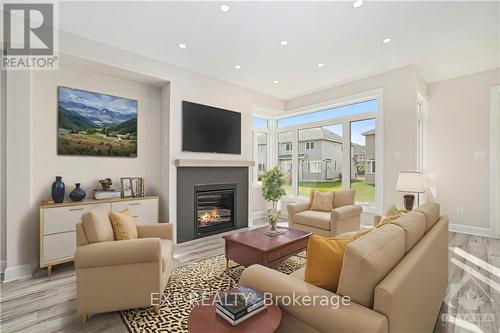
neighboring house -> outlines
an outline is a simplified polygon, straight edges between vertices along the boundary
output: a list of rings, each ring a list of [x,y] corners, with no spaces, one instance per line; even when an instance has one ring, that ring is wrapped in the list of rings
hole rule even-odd
[[[366,149],[365,150],[365,183],[370,184],[375,184],[375,174],[376,170],[375,161],[375,129],[362,133],[363,136],[365,136]]]
[[[299,181],[309,181],[313,182],[322,181],[340,181],[342,172],[342,138],[338,135],[325,128],[313,128],[299,131],[299,147],[298,151],[299,163]],[[278,148],[279,165],[285,173],[290,174],[292,169],[292,133],[281,133]]]

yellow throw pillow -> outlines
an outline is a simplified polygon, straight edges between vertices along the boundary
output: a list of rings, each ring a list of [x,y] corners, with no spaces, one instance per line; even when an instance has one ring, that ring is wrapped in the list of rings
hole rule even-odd
[[[349,237],[326,237],[315,235],[310,235],[307,250],[307,259],[305,271],[305,281],[322,288],[336,293],[340,277],[345,249],[348,244],[354,240],[370,232],[373,229],[365,229]]]
[[[386,212],[385,216],[390,216],[399,214],[400,212],[396,207],[394,204],[390,206]]]
[[[119,213],[117,212],[110,212],[110,218],[112,225],[116,241],[117,240],[123,240],[138,239],[138,234],[137,229],[133,219],[133,216],[129,210],[126,209]]]
[[[384,225],[387,224],[391,223],[400,218],[403,215],[400,213],[397,214],[388,216],[382,216],[380,221],[378,225],[377,224],[377,228],[379,228]]]
[[[324,192],[316,191],[315,190],[314,194],[311,207],[311,210],[332,212],[333,207],[333,191]]]

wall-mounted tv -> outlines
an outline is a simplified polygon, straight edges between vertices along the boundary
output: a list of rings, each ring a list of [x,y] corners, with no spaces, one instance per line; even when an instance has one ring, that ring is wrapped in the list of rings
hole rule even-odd
[[[186,101],[182,101],[182,151],[215,153],[236,154],[241,154],[241,114],[237,112],[227,110]]]

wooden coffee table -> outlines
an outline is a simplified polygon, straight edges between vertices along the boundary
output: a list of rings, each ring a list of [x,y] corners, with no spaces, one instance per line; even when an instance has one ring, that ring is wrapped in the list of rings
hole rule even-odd
[[[266,231],[268,231],[268,227],[263,227],[224,236],[225,242],[226,270],[229,269],[229,260],[232,260],[243,266],[247,267],[254,264],[259,264],[265,266],[270,267],[306,249],[309,237],[312,233],[294,229],[286,228],[278,228],[286,230],[285,234],[272,237],[265,235]]]
[[[264,310],[235,326],[234,327],[216,314],[215,305],[213,301],[215,295],[212,295],[202,303],[195,306],[192,310],[188,319],[188,329],[189,333],[253,333],[257,332],[262,333],[272,333],[277,330],[281,322],[282,316],[280,308],[275,304],[270,305]]]

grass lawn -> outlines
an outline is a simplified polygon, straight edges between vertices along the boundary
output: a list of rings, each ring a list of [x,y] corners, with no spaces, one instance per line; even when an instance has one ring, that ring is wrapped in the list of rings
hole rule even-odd
[[[356,190],[356,202],[375,202],[375,186],[367,184],[362,180],[353,180],[351,184],[352,189]],[[316,189],[337,190],[342,188],[341,182],[299,182],[299,196],[309,196],[312,189]],[[285,189],[287,193],[291,193],[291,186],[286,184]]]

